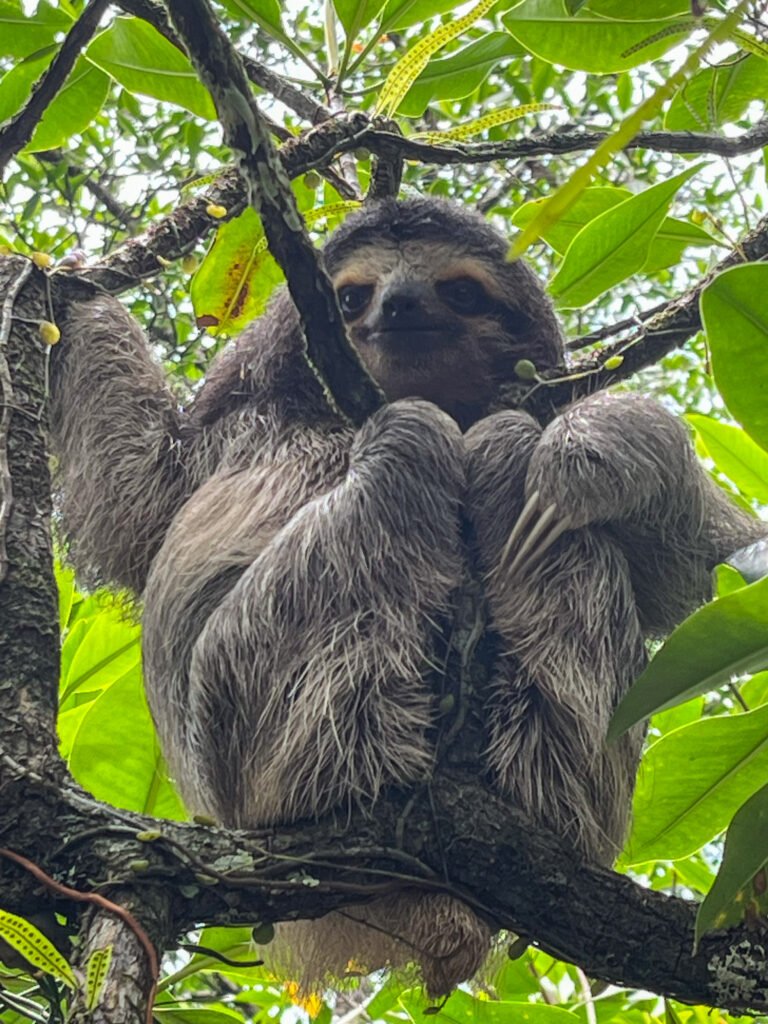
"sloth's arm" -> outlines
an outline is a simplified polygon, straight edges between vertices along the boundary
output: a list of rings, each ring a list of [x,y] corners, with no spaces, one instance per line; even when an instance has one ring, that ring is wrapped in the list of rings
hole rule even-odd
[[[768,533],[768,526],[734,505],[698,463],[684,425],[655,402],[638,395],[613,395],[603,393],[574,404],[545,429],[528,468],[525,493],[538,514],[571,528],[595,524],[609,529],[620,543],[628,559],[644,625],[651,632],[665,632],[711,595],[710,569],[745,545]]]
[[[198,787],[210,813],[230,825],[290,819],[351,801],[372,799],[383,784],[424,778],[432,755],[424,733],[431,721],[431,696],[420,680],[427,667],[429,624],[445,608],[460,575],[458,516],[464,473],[461,435],[452,420],[428,403],[407,400],[384,407],[357,433],[346,477],[328,493],[307,503],[288,521],[240,577],[208,619],[193,649],[189,681],[190,715],[196,730],[185,756],[205,771]]]
[[[180,422],[176,404],[160,367],[151,358],[143,332],[116,299],[104,296],[71,306],[62,324],[62,341],[53,354],[51,382],[51,432],[58,463],[57,475],[61,488],[64,531],[72,545],[72,555],[81,570],[96,580],[127,586],[139,593],[143,587],[148,567],[183,496],[185,487],[180,448]]]

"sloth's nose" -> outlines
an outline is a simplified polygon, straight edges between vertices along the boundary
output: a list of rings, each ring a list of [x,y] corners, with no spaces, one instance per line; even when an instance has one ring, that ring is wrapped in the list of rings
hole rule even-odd
[[[429,320],[429,290],[422,284],[418,283],[405,282],[390,287],[385,293],[382,299],[382,319],[385,326],[390,329],[403,329],[426,326]]]

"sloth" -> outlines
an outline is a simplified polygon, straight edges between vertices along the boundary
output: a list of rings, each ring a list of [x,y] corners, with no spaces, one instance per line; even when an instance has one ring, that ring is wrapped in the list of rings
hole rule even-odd
[[[537,825],[558,832],[589,862],[610,865],[624,838],[642,736],[637,728],[610,747],[603,742],[613,709],[646,662],[645,639],[663,635],[710,595],[712,566],[766,534],[766,527],[730,503],[698,464],[682,424],[642,395],[598,393],[575,403],[544,425],[520,409],[503,409],[501,397],[522,358],[543,370],[563,365],[563,337],[553,307],[527,264],[507,261],[508,242],[475,213],[438,200],[383,201],[351,216],[328,240],[323,255],[352,343],[389,402],[355,431],[333,410],[306,359],[297,311],[285,290],[214,364],[194,401],[181,410],[141,331],[116,300],[104,295],[69,307],[52,374],[52,424],[65,530],[72,560],[88,580],[133,590],[143,606],[143,660],[148,698],[169,767],[189,809],[237,829],[282,824],[355,805],[371,807],[387,786],[424,784],[433,768],[437,702],[427,678],[435,663],[436,622],[450,620],[453,598],[469,567],[483,579],[497,654],[486,700],[486,767],[493,785]],[[280,925],[275,952],[307,986],[343,972],[351,959],[368,970],[416,962],[430,995],[443,994],[478,970],[489,948],[493,928],[453,896],[407,888],[316,921]]]

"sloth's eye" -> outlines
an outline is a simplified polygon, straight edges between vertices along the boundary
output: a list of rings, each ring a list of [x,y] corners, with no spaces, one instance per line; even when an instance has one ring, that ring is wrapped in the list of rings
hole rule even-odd
[[[477,280],[467,277],[463,277],[439,282],[436,286],[437,293],[441,300],[455,312],[464,315],[475,315],[485,312],[490,308],[491,300],[484,288]]]
[[[361,314],[367,306],[373,293],[373,285],[352,284],[341,287],[338,292],[338,301],[345,319],[350,320],[355,318]]]

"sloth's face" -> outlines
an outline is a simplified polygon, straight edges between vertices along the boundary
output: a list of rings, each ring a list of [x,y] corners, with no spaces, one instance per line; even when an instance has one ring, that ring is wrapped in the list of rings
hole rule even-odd
[[[333,281],[349,333],[366,367],[390,399],[417,396],[429,399],[465,423],[481,415],[493,394],[500,376],[508,375],[510,353],[516,349],[516,359],[524,355],[519,343],[532,324],[524,312],[511,306],[489,264],[470,256],[461,256],[453,246],[412,242],[388,248],[379,245],[359,249],[334,272]]]

